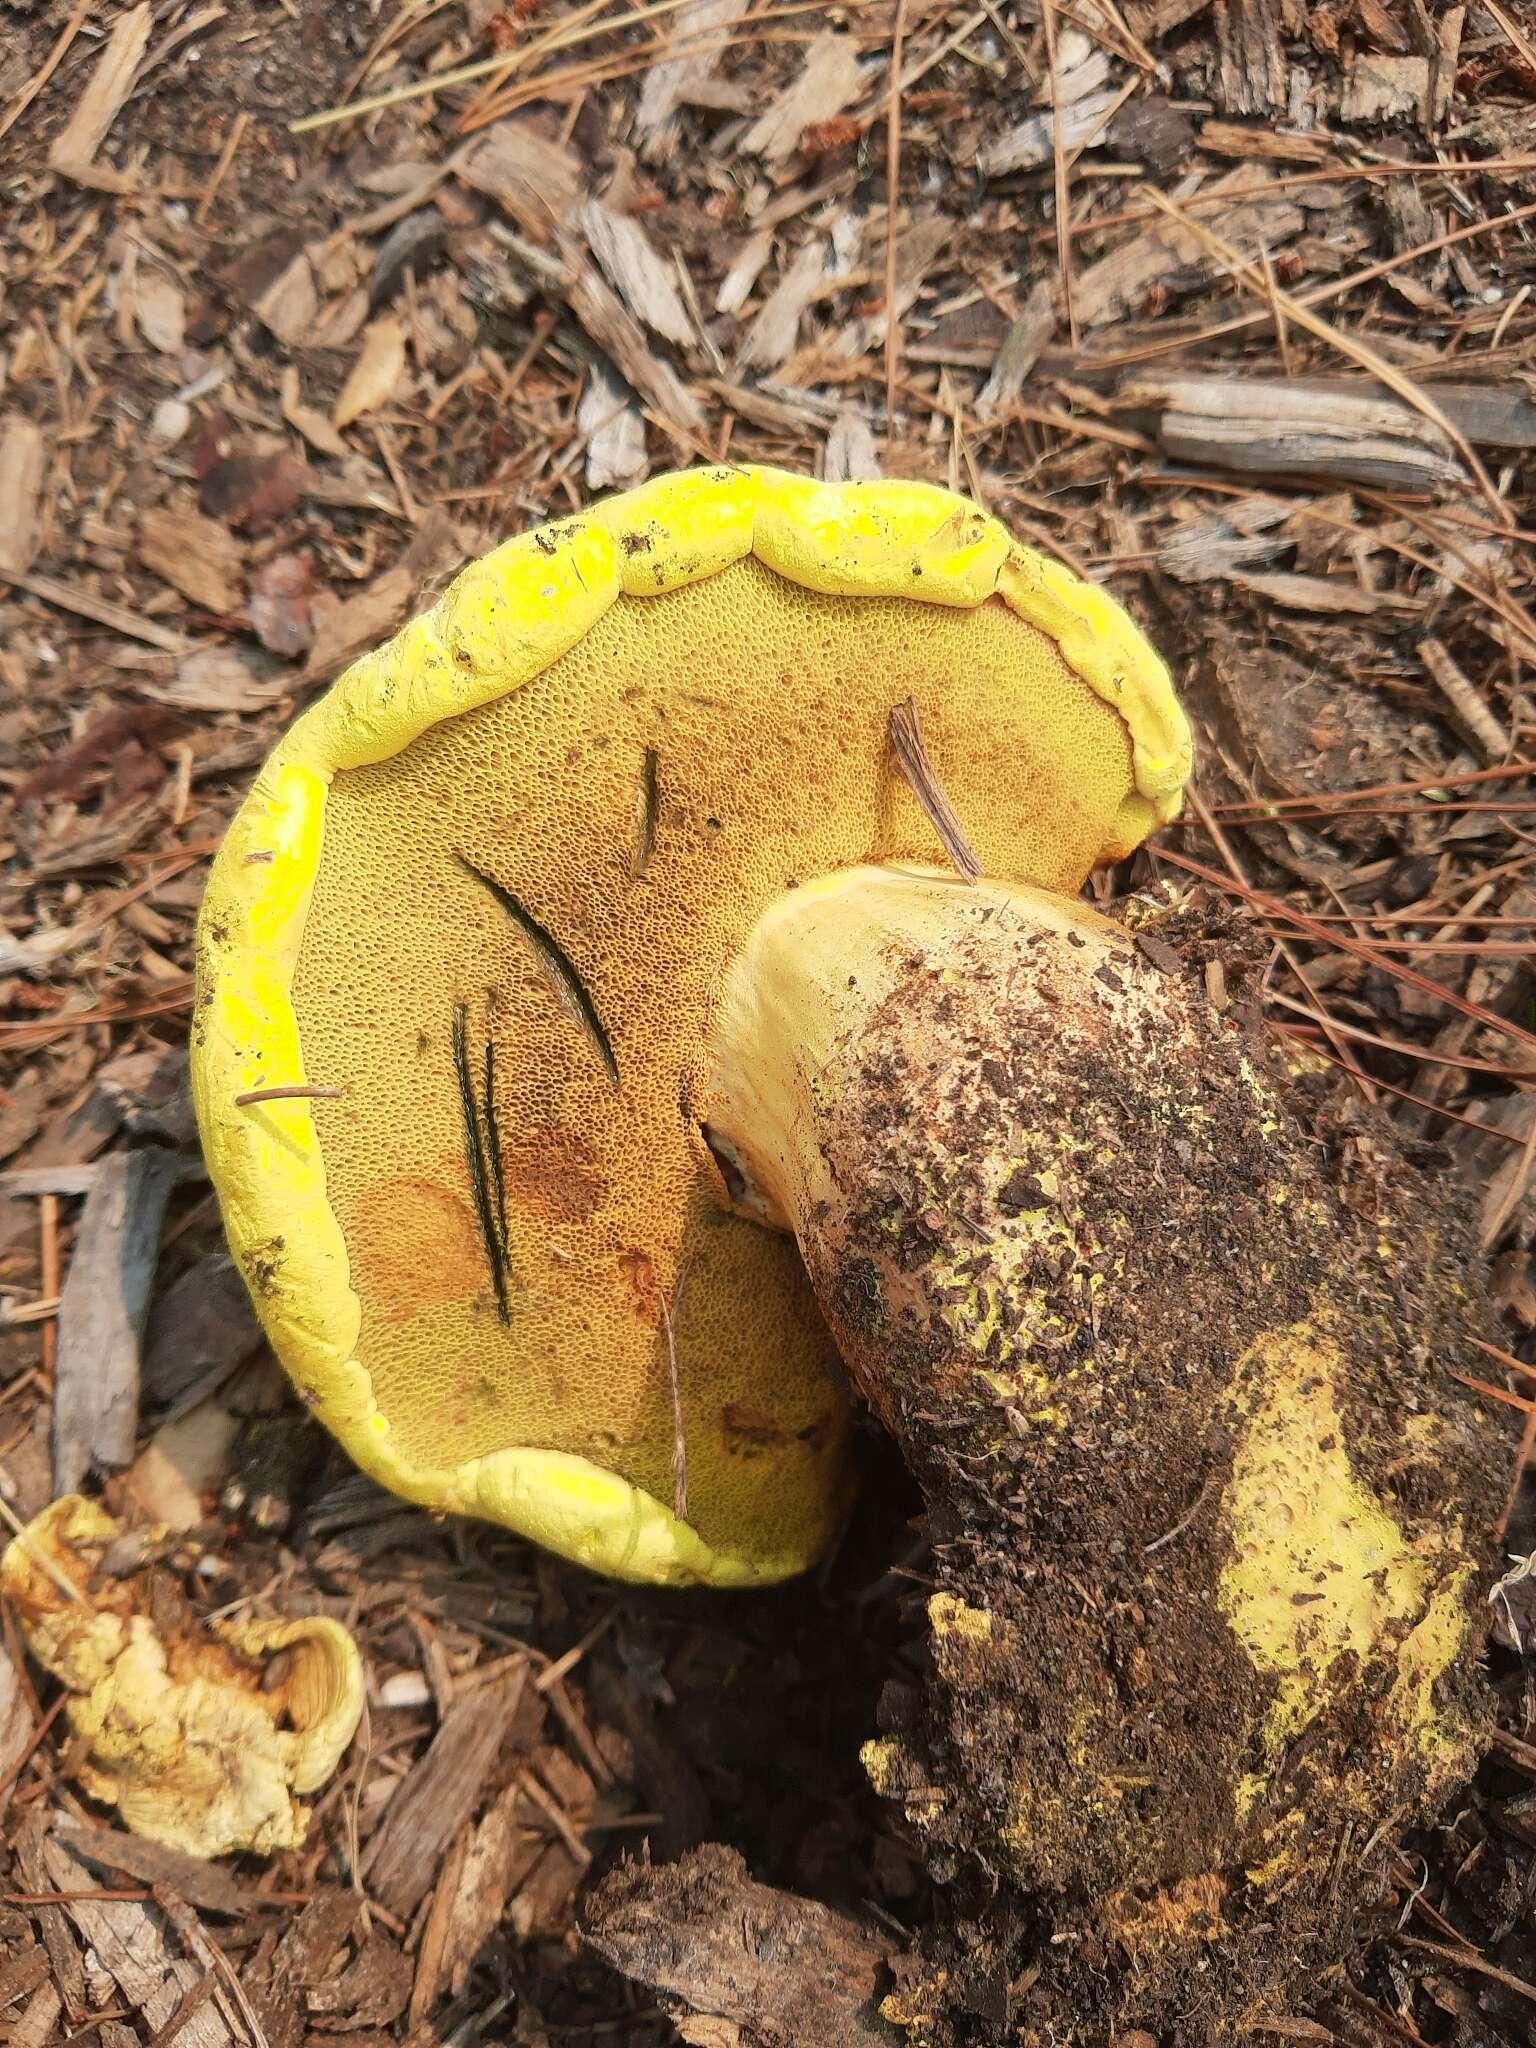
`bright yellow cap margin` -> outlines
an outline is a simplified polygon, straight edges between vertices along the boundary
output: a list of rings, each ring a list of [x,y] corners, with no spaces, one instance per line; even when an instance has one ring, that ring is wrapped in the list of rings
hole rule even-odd
[[[766,1582],[802,1567],[803,1559],[747,1560],[710,1547],[658,1499],[579,1456],[523,1447],[428,1471],[401,1456],[354,1351],[361,1319],[340,1227],[326,1200],[325,1168],[308,1102],[297,1098],[235,1106],[244,1092],[306,1083],[291,990],[322,846],[327,788],[337,772],[392,758],[432,726],[524,685],[571,648],[614,603],[676,590],[751,556],[790,581],[826,595],[888,597],[973,609],[995,596],[1057,644],[1066,663],[1125,721],[1135,785],[1102,858],[1120,858],[1178,810],[1191,763],[1190,733],[1163,664],[1114,599],[1014,540],[999,522],[937,486],[889,481],[828,485],[761,467],[701,469],[659,477],[580,516],[520,535],[466,568],[432,608],[354,666],[286,733],[260,772],[213,865],[199,923],[192,1081],[203,1145],[231,1244],[270,1340],[310,1408],[379,1482],[423,1506],[491,1519],[592,1568],[626,1580],[731,1585]]]

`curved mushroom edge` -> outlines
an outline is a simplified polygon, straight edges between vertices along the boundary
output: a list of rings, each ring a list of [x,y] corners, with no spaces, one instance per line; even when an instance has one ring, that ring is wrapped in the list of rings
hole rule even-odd
[[[974,609],[995,595],[1057,644],[1065,661],[1126,723],[1135,784],[1102,857],[1121,858],[1179,810],[1191,763],[1191,735],[1164,664],[1117,602],[1058,563],[1018,545],[1001,523],[959,496],[926,483],[822,483],[770,469],[716,467],[664,475],[574,517],[525,532],[465,568],[434,605],[353,666],[285,734],[259,773],[212,866],[199,921],[191,1078],[202,1142],[230,1244],[269,1339],[307,1405],[364,1469],[395,1493],[430,1508],[488,1519],[611,1577],[649,1583],[767,1584],[805,1569],[805,1556],[741,1556],[709,1545],[655,1497],[575,1455],[518,1446],[450,1468],[419,1468],[401,1454],[355,1350],[361,1318],[340,1226],[327,1201],[324,1160],[308,1100],[301,1097],[237,1106],[239,1095],[307,1082],[291,989],[322,849],[327,789],[336,773],[391,758],[433,726],[524,686],[574,645],[616,601],[677,590],[751,555],[788,580],[826,595],[888,597]]]

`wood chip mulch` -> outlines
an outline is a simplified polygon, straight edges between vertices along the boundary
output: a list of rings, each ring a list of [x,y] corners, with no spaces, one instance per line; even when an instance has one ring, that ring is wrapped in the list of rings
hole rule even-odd
[[[184,1086],[192,924],[207,862],[251,773],[299,707],[495,539],[663,468],[756,459],[836,477],[914,474],[957,486],[1125,600],[1173,659],[1202,744],[1190,814],[1123,874],[1234,895],[1270,937],[1269,1022],[1320,1054],[1475,1202],[1506,1345],[1486,1366],[1512,1481],[1487,1511],[1517,1561],[1536,1551],[1536,1226],[1535,805],[1536,25],[1518,0],[875,0],[828,9],[792,0],[385,0],[371,10],[299,0],[0,1],[0,1491],[22,1516],[83,1481],[128,1518],[175,1521],[189,1546],[168,1564],[205,1613],[333,1614],[357,1630],[370,1666],[367,1722],[298,1851],[210,1867],[134,1839],[72,1789],[56,1704],[7,1631],[0,1645],[0,2032],[12,2047],[666,2042],[661,2009],[579,1942],[573,1906],[588,1880],[646,1842],[657,1860],[723,1840],[752,1872],[887,1926],[921,1922],[928,1882],[858,1773],[880,1683],[913,1635],[923,1553],[901,1477],[883,1468],[845,1550],[822,1580],[744,1602],[634,1594],[596,1583],[486,1529],[433,1524],[355,1477],[291,1408],[223,1250]],[[1491,1611],[1504,1726],[1495,1758],[1402,1880],[1402,1926],[1339,2020],[1294,2038],[1481,2045],[1529,2041],[1536,1989],[1536,1582],[1517,1568]]]

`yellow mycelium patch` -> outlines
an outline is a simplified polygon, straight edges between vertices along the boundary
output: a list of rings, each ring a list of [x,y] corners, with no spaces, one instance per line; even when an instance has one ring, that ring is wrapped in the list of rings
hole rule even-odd
[[[1426,1575],[1391,1519],[1358,1482],[1351,1467],[1333,1387],[1341,1363],[1333,1347],[1299,1327],[1264,1339],[1242,1364],[1239,1385],[1261,1384],[1264,1396],[1238,1449],[1224,1505],[1235,1552],[1220,1581],[1222,1607],[1257,1667],[1279,1680],[1264,1730],[1271,1755],[1308,1720],[1316,1682],[1342,1653],[1368,1657],[1389,1625],[1406,1620],[1423,1608]]]
[[[496,549],[295,723],[262,771],[213,868],[200,925],[192,1088],[230,1241],[274,1346],[312,1409],[370,1473],[411,1500],[500,1521],[598,1569],[634,1579],[753,1584],[805,1568],[826,1545],[846,1499],[846,1412],[829,1341],[790,1243],[732,1214],[689,1108],[718,977],[765,907],[797,883],[866,860],[933,859],[934,834],[888,754],[889,709],[913,696],[935,767],[989,873],[1074,892],[1093,862],[1120,857],[1179,806],[1190,741],[1162,664],[1111,598],[1029,551],[965,501],[923,484],[821,485],[766,469],[705,469],[665,478]],[[465,1130],[495,1124],[505,1176],[477,1213]],[[687,1518],[674,1515],[673,1351],[687,1436]],[[508,911],[509,900],[566,956],[608,1037],[600,1044],[551,951]],[[341,1089],[339,1099],[236,1103],[240,1095],[312,1082]],[[501,1302],[483,1248],[486,1208],[504,1210]]]
[[[1352,1467],[1334,1389],[1343,1364],[1332,1342],[1303,1324],[1263,1339],[1243,1362],[1239,1385],[1262,1387],[1262,1400],[1239,1447],[1224,1504],[1234,1549],[1219,1586],[1223,1610],[1259,1670],[1274,1675],[1278,1687],[1263,1728],[1264,1750],[1272,1760],[1311,1718],[1329,1668],[1346,1652],[1365,1662],[1387,1649],[1396,1630],[1404,1629],[1393,1655],[1398,1671],[1386,1709],[1434,1776],[1455,1766],[1464,1745],[1461,1736],[1438,1743],[1432,1689],[1465,1648],[1467,1573],[1454,1573],[1425,1601],[1432,1572],[1380,1503],[1364,1490]],[[1247,1811],[1264,1786],[1257,1777],[1240,1788],[1239,1812]],[[1454,1550],[1460,1530],[1449,1526],[1439,1537]]]

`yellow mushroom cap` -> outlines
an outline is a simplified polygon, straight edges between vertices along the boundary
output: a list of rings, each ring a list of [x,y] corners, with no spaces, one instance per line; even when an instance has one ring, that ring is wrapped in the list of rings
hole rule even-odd
[[[988,874],[1068,891],[1178,810],[1190,740],[1163,665],[1119,606],[955,495],[918,483],[824,485],[765,469],[705,469],[670,476],[510,542],[465,571],[431,610],[353,668],[290,730],[262,771],[215,864],[202,913],[192,1075],[205,1147],[232,1243],[271,1339],[304,1397],[365,1468],[409,1499],[502,1522],[605,1572],[636,1579],[751,1584],[802,1570],[824,1549],[845,1501],[848,1416],[839,1367],[792,1242],[737,1215],[695,1116],[712,992],[756,919],[785,890],[846,865],[935,859],[936,839],[889,749],[890,710],[912,698],[937,776]],[[307,1084],[335,1097],[237,1100]]]

